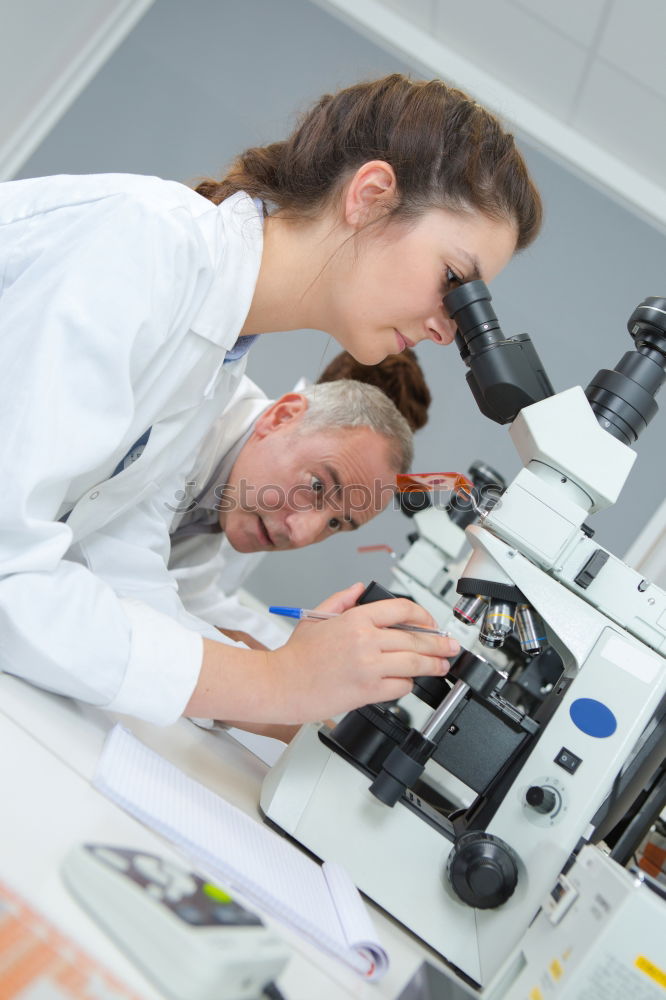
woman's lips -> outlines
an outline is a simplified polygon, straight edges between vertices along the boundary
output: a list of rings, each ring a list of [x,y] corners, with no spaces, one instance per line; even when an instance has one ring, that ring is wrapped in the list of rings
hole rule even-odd
[[[416,345],[406,337],[396,328],[394,328],[399,348],[399,352],[403,351],[407,347],[413,348]]]

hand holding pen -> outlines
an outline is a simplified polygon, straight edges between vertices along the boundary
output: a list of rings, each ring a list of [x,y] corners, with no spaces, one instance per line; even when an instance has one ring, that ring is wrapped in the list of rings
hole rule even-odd
[[[316,610],[282,606],[269,606],[268,610],[270,613],[299,620],[316,621],[328,620],[340,616],[341,612],[327,612]],[[451,637],[451,632],[403,623],[398,623],[385,626],[389,628],[412,632],[417,632],[445,637]]]
[[[460,651],[460,643],[438,629],[430,614],[419,605],[405,598],[394,598],[360,605],[356,603],[365,589],[364,584],[357,584],[327,599],[316,609],[288,609],[288,617],[320,622],[316,627],[295,629],[287,642],[269,655],[282,676],[280,690],[298,692],[298,697],[292,697],[292,706],[297,702],[298,715],[292,716],[290,721],[334,716],[366,704],[396,700],[412,691],[414,677],[442,676],[449,671],[449,659]]]

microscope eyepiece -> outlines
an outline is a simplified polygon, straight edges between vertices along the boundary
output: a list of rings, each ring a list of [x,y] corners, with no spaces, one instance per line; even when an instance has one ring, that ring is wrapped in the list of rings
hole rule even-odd
[[[483,280],[475,280],[462,285],[448,293],[444,299],[444,305],[451,319],[455,319],[458,329],[457,342],[460,349],[470,350],[470,345],[478,336],[484,339],[478,344],[474,344],[473,353],[493,342],[504,339],[497,317],[491,304],[491,294]],[[499,336],[494,332],[499,330]]]
[[[629,318],[627,326],[630,333],[636,342],[637,349],[645,342],[651,342],[654,337],[660,338],[662,345],[660,349],[663,356],[665,350],[664,339],[666,332],[666,298],[660,297],[648,297],[637,307]]]
[[[457,325],[456,341],[462,359],[468,368],[467,380],[479,408],[484,415],[501,424],[512,422],[522,408],[553,394],[553,390],[530,338],[526,333],[507,339],[501,329],[491,304],[491,295],[483,280],[475,280],[464,284],[448,293],[443,300],[444,309]]]
[[[632,445],[657,412],[656,394],[666,378],[666,298],[648,297],[634,310],[627,324],[629,332],[634,339],[635,350],[625,353],[613,370],[601,369],[587,386],[585,392],[599,423],[610,434],[628,445]]]

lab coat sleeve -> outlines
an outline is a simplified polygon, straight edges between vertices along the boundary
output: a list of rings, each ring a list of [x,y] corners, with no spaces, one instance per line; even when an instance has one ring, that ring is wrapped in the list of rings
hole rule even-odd
[[[169,722],[181,714],[195,687],[201,665],[203,637],[230,645],[239,645],[224,637],[214,627],[184,608],[179,597],[174,576],[166,570],[170,544],[165,514],[176,489],[180,488],[182,477],[176,476],[155,495],[79,543],[72,551],[72,556],[86,565],[96,578],[111,586],[131,626],[133,640],[121,685],[105,707],[118,712],[129,713],[158,722]],[[159,687],[158,698],[155,689],[156,683]]]
[[[200,534],[183,539],[175,540],[172,544],[169,567],[177,583],[180,598],[189,612],[217,627],[245,632],[272,649],[285,644],[291,631],[280,622],[272,620],[270,616],[244,604],[239,594],[243,582],[266,554],[261,552],[248,554],[236,552],[222,535]]]
[[[66,555],[73,537],[69,527],[55,519],[72,482],[107,459],[112,471],[120,442],[135,418],[135,381],[160,378],[160,363],[171,339],[188,329],[206,291],[206,265],[200,239],[179,211],[156,212],[121,196],[86,206],[86,212],[66,212],[56,241],[36,228],[28,234],[39,249],[24,266],[19,236],[26,240],[26,222],[17,233],[11,223],[0,227],[0,279],[4,284],[0,306],[0,407],[4,440],[0,455],[0,667],[48,689],[168,724],[182,712],[201,665],[202,636],[132,595],[119,596],[111,584]],[[135,540],[145,515],[140,511],[132,531]],[[165,663],[169,678],[163,689],[160,669]],[[138,681],[139,662],[146,676]]]

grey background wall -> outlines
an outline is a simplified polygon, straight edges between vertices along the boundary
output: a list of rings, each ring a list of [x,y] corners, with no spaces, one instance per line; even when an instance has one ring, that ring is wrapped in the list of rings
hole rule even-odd
[[[189,182],[204,174],[217,174],[241,148],[281,137],[304,108],[321,93],[360,79],[411,69],[306,0],[245,0],[236,3],[217,0],[158,0],[28,162],[18,176],[68,172],[127,171],[153,174]],[[492,286],[495,306],[505,331],[531,333],[556,389],[586,383],[600,367],[612,367],[630,345],[625,322],[635,306],[647,295],[666,295],[666,237],[520,137],[521,146],[546,203],[546,226],[535,246],[516,259]],[[416,471],[465,470],[473,459],[483,458],[509,478],[519,469],[508,431],[481,417],[466,386],[463,367],[455,348],[439,349],[427,343],[418,352],[434,396],[429,425],[416,436]],[[358,544],[386,543],[401,553],[410,524],[398,511],[388,510],[361,532],[301,552],[270,555],[250,580],[249,589],[268,602],[310,604],[351,581],[373,578],[390,582],[389,557],[356,553]],[[593,518],[599,540],[621,556],[664,496],[666,485],[663,446],[666,414],[660,414],[639,440],[636,466],[619,504]],[[248,373],[272,396],[288,390],[301,374],[313,379],[338,350],[335,341],[318,331],[305,331],[262,338],[251,354]]]

